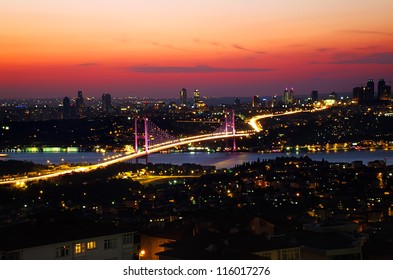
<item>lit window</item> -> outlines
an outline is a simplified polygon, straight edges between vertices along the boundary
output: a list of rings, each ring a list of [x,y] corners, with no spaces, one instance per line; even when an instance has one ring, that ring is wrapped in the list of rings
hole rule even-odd
[[[64,246],[56,248],[56,258],[58,258],[65,257],[69,255],[69,246]]]
[[[87,242],[87,250],[97,249],[96,248],[96,242],[94,241],[89,241],[91,242]]]
[[[86,244],[84,243],[76,243],[74,246],[74,253],[76,254],[80,254],[85,252],[86,250]]]
[[[116,239],[106,239],[108,240],[104,240],[104,249],[111,249],[116,248]]]

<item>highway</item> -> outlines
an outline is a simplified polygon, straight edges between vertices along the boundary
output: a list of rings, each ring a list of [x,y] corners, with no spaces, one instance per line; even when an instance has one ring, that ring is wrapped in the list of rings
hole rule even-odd
[[[258,132],[262,131],[262,128],[258,121],[265,118],[269,118],[274,117],[283,116],[301,113],[309,112],[313,112],[325,110],[329,107],[325,106],[324,107],[316,108],[309,110],[301,110],[301,109],[293,111],[289,111],[282,113],[275,114],[273,113],[269,114],[259,115],[252,117],[248,122],[248,124],[256,131],[254,132]]]

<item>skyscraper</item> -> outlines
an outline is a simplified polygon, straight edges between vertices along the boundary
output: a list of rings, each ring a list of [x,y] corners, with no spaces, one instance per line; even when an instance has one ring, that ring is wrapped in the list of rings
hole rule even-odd
[[[285,104],[289,105],[293,104],[294,100],[294,88],[292,87],[289,91],[288,88],[285,89],[283,93],[282,103],[283,102]]]
[[[252,108],[259,108],[261,104],[261,101],[258,95],[254,96],[253,95],[252,102]]]
[[[274,95],[272,98],[272,105],[271,103],[272,108],[276,107],[278,104],[278,99],[277,95]]]
[[[184,88],[180,91],[180,105],[186,105],[187,103],[187,90],[188,89]]]
[[[382,97],[381,99],[382,95],[382,92],[385,85],[386,85],[384,79],[379,79],[378,84],[378,100],[379,98],[381,101]]]
[[[78,95],[76,99],[76,106],[77,116],[80,118],[84,116],[84,106],[85,108],[84,100],[83,96],[82,91],[78,91]]]
[[[283,93],[282,100],[283,104],[288,104],[289,102],[289,92],[287,88],[286,88]]]
[[[200,98],[200,93],[198,89],[196,89],[193,94],[194,102],[194,106],[197,106],[198,103]]]
[[[366,86],[366,91],[365,95],[366,93],[365,99],[368,100],[373,100],[374,98],[374,90],[375,92],[374,85],[374,81],[371,79],[369,79]]]
[[[109,93],[104,94],[102,96],[102,111],[107,114],[111,112],[112,111],[111,96]]]
[[[292,87],[289,92],[289,104],[293,104],[295,100],[294,98],[295,92],[293,87]]]
[[[71,103],[69,97],[64,97],[63,102],[63,119],[67,119],[71,118]]]
[[[384,80],[385,79],[380,79],[378,83],[378,99],[384,101],[389,101],[391,98],[391,86],[387,85],[386,84]]]

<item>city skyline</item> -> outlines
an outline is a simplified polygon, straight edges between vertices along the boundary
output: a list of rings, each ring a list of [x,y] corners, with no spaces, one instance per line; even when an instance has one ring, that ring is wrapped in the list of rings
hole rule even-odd
[[[101,96],[105,91],[115,96],[177,97],[181,88],[199,89],[204,96],[269,96],[282,93],[283,89],[294,87],[298,94],[309,94],[313,89],[322,92],[349,92],[365,80],[384,78],[388,85],[393,78],[385,75],[393,72],[393,51],[388,46],[393,44],[393,36],[389,12],[393,7],[393,2],[388,0],[364,1],[286,1],[271,4],[264,1],[201,1],[195,2],[173,1],[162,3],[154,1],[83,1],[57,1],[53,3],[42,0],[32,2],[24,0],[16,2],[0,3],[0,24],[6,27],[0,33],[0,98],[32,98],[73,96],[77,90],[82,90],[86,96]]]

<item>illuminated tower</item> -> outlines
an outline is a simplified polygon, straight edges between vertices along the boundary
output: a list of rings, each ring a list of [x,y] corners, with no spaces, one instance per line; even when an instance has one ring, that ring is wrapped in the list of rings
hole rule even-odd
[[[194,106],[198,106],[197,105],[199,102],[200,97],[200,93],[198,89],[196,89],[193,94],[194,102]]]
[[[289,93],[288,88],[286,88],[283,93],[282,100],[283,104],[289,104]]]
[[[180,105],[186,105],[187,103],[187,89],[183,88],[180,92]]]
[[[261,101],[258,95],[254,96],[253,95],[252,102],[252,108],[259,108],[260,106]]]
[[[278,100],[277,95],[274,95],[272,99],[272,105],[271,103],[273,109],[275,107],[278,105]]]
[[[289,92],[289,104],[293,104],[294,102],[294,96],[295,92],[293,87],[292,87]]]

